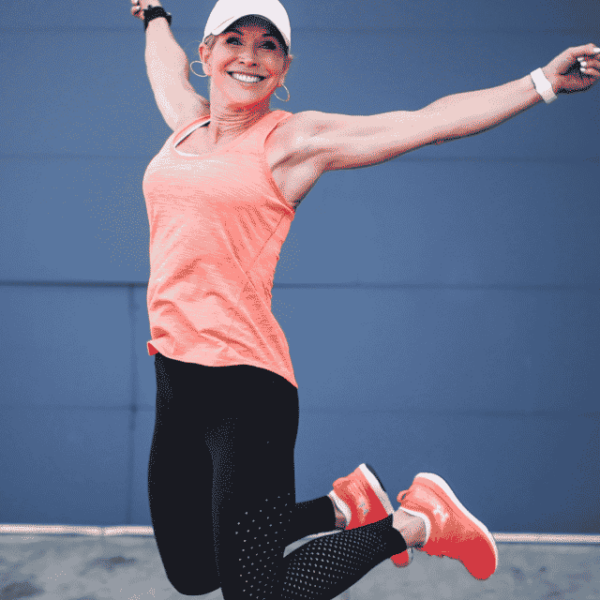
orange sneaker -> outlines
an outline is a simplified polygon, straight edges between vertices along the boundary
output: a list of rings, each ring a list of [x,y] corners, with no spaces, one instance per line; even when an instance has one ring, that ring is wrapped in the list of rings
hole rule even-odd
[[[337,479],[333,485],[333,490],[328,495],[344,515],[346,521],[345,530],[349,530],[377,522],[394,513],[393,508],[388,496],[381,482],[372,468],[363,463],[348,476]],[[400,567],[408,566],[412,558],[412,548],[411,552],[406,551],[391,558],[394,564]]]
[[[415,478],[409,490],[400,493],[398,497],[402,510],[422,518],[426,525],[426,540],[424,545],[418,549],[432,556],[446,556],[461,561],[472,576],[481,580],[487,579],[496,571],[498,563],[498,552],[493,536],[483,524],[467,511],[459,501],[446,482],[439,476],[429,473],[419,473]]]

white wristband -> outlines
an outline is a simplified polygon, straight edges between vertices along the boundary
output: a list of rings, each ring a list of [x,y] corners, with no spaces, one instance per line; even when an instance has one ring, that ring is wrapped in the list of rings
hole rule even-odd
[[[537,68],[539,69],[534,70],[530,75],[536,90],[544,100],[548,104],[552,102],[557,99],[557,97],[552,88],[551,84],[545,76],[541,68]]]

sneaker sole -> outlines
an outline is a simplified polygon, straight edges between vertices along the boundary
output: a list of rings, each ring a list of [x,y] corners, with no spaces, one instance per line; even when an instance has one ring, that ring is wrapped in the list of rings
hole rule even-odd
[[[495,560],[495,565],[494,572],[496,571],[498,564],[498,552],[495,541],[493,537],[485,525],[475,517],[463,506],[449,486],[440,476],[430,473],[420,473],[415,476],[415,481],[419,478],[427,479],[442,489],[463,515],[478,527],[485,536],[493,549]]]

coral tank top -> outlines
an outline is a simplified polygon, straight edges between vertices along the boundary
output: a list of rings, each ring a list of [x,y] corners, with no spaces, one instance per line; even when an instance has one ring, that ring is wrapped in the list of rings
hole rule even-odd
[[[144,173],[143,187],[150,228],[150,276],[147,293],[151,338],[146,345],[150,356],[158,352],[171,359],[210,366],[251,365],[275,372],[297,387],[286,338],[271,310],[271,293],[277,261],[295,214],[277,187],[265,157],[264,141],[278,124],[292,115],[287,111],[273,111],[263,117],[242,135],[215,151],[201,155],[184,154],[176,146],[195,130],[209,121],[208,114],[172,134]]]

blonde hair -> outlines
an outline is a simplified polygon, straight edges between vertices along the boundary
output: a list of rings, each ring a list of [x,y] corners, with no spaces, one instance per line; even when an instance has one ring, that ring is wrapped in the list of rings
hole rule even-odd
[[[210,34],[200,43],[207,47],[208,50],[211,51],[216,41],[216,36],[212,35],[214,34]],[[212,89],[212,78],[209,78],[208,81],[209,101],[210,100],[210,96]]]
[[[203,41],[202,43],[211,51],[216,41],[216,36],[212,35],[214,34],[209,34]]]

